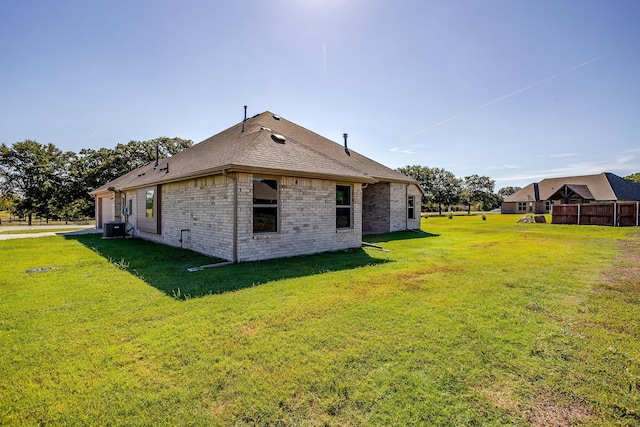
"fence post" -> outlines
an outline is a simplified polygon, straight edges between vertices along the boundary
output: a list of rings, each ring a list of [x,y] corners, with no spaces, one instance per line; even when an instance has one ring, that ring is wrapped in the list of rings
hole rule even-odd
[[[613,226],[617,226],[617,209],[618,207],[617,202],[614,202],[613,205]]]
[[[636,226],[637,227],[639,226],[640,212],[640,202],[636,202],[635,218]]]
[[[581,206],[581,204],[577,204],[577,225],[580,225]]]

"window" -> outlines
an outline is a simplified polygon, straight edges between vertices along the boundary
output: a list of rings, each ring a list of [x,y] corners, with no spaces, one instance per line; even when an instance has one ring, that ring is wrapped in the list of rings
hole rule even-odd
[[[546,200],[545,205],[546,212],[550,212],[551,210],[551,206],[552,202],[551,201],[547,201]]]
[[[153,218],[154,216],[154,206],[155,190],[147,190],[146,193],[145,213],[145,217],[148,218]]]
[[[161,186],[155,186],[137,190],[135,196],[136,200],[135,205],[135,215],[137,224],[136,226],[139,230],[156,234],[160,234],[161,226]],[[133,203],[129,198],[128,214],[133,215]]]
[[[253,178],[253,233],[274,233],[278,231],[278,181],[274,179]]]
[[[518,202],[518,211],[526,211],[526,202]]]
[[[351,186],[341,185],[336,185],[336,228],[351,228],[351,213],[352,209],[351,202]]]
[[[409,219],[415,219],[415,196],[409,196],[407,200],[407,215]]]

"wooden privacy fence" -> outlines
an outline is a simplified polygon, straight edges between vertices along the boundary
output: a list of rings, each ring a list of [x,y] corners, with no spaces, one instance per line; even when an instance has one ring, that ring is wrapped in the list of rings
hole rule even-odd
[[[640,226],[640,202],[630,202],[628,203],[579,204],[570,204],[552,205],[552,224],[602,225],[613,226]]]

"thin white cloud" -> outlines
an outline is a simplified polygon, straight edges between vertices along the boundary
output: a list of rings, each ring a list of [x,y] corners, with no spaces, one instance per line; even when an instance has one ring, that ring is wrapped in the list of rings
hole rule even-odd
[[[415,154],[415,152],[414,151],[410,149],[408,149],[400,151],[405,154]]]
[[[557,154],[553,154],[549,155],[549,157],[554,158],[560,158],[573,157],[577,156],[577,153],[559,153]]]
[[[577,163],[571,164],[561,167],[540,170],[538,171],[494,178],[497,182],[504,181],[530,181],[532,182],[547,178],[570,176],[576,176],[598,174],[604,172],[610,172],[615,173],[621,171],[636,170],[640,170],[640,162],[636,161],[634,163],[635,156],[631,155],[627,155],[621,157],[600,161]]]
[[[389,150],[391,152],[395,152],[399,151],[399,148],[398,147],[394,147]]]
[[[521,166],[516,165],[504,164],[500,166],[494,166],[487,168],[490,170],[512,169],[517,169],[521,167]]]
[[[479,106],[451,117],[419,130],[407,136],[409,138],[437,127],[471,113],[478,111],[498,102],[516,95],[552,80],[562,75],[592,63],[600,59],[600,56],[572,67],[548,77],[536,82],[523,87],[507,94],[499,97]]]

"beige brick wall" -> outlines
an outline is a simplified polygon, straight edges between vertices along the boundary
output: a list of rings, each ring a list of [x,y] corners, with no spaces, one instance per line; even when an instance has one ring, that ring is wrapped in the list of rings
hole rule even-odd
[[[347,230],[336,230],[336,181],[287,177],[276,177],[279,182],[279,233],[253,234],[252,229],[252,176],[248,175],[239,177],[240,193],[243,197],[239,201],[239,212],[247,213],[239,217],[238,260],[243,261],[292,256],[360,247],[362,239],[362,213],[361,209],[362,195],[361,184],[352,185],[352,227]],[[275,178],[267,176],[260,176],[264,178]]]
[[[278,179],[279,187],[279,232],[271,234],[253,234],[253,174],[233,174],[237,180],[237,234],[237,261],[247,261],[300,255],[359,247],[362,240],[362,190],[360,184],[352,184],[352,228],[345,230],[336,230],[335,181],[285,177],[259,176]],[[231,177],[218,176],[162,185],[161,234],[148,233],[136,230],[136,235],[152,241],[180,247],[180,230],[189,229],[183,235],[182,247],[206,254],[229,260],[233,259],[233,195],[234,183]],[[128,217],[128,228],[135,226],[136,211]],[[135,199],[135,191],[129,191],[126,197]]]
[[[417,185],[412,184],[408,186],[408,195],[413,196],[415,201],[414,205],[415,211],[414,219],[408,219],[408,229],[419,230],[421,226],[421,215],[422,197],[422,193]]]
[[[420,229],[420,202],[421,194],[416,185],[400,183],[390,183],[390,209],[391,213],[390,232],[412,229]],[[407,201],[409,196],[415,196],[415,210],[414,219],[408,219]]]
[[[231,220],[233,211],[233,181],[229,178],[219,175],[210,177],[162,185],[161,208],[161,233],[157,234],[136,230],[136,235],[157,242],[178,247],[182,247],[212,256],[224,259],[233,259],[232,248],[233,225]],[[136,204],[134,199],[133,206],[135,211],[128,218],[129,228],[136,223]],[[127,192],[127,198],[136,198],[136,192]]]

